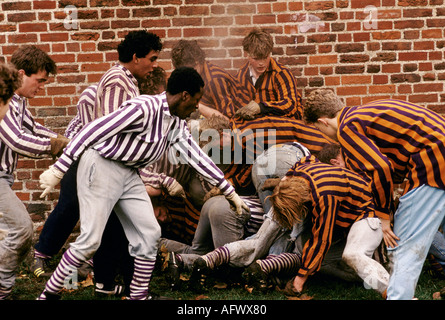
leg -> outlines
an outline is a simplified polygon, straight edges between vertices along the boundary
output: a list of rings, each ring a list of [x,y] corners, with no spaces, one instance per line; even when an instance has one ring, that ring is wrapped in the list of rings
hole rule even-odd
[[[267,196],[271,195],[272,191],[270,190],[261,190],[262,187],[265,181],[270,178],[282,178],[289,169],[306,154],[310,153],[303,147],[300,148],[295,145],[289,144],[282,145],[276,145],[271,147],[257,157],[252,167],[252,179],[260,199],[263,204],[264,212],[268,212],[272,206],[271,205],[269,200],[266,200]]]
[[[373,253],[380,244],[383,238],[380,220],[377,218],[367,218],[354,223],[350,229],[347,239],[346,245],[343,254],[343,258],[347,264],[353,268],[364,282],[365,284],[365,288],[371,288],[383,295],[387,288],[389,279],[389,274],[383,266],[372,258]]]
[[[208,215],[210,223],[213,245],[216,248],[220,247],[228,243],[240,240],[244,237],[244,227],[250,217],[250,213],[243,210],[242,215],[239,215],[231,209],[230,204],[224,196],[217,196],[208,200],[210,206]]]
[[[29,214],[23,204],[11,188],[13,182],[13,178],[7,175],[0,177],[0,186],[1,190],[0,197],[0,211],[4,214],[0,219],[0,228],[8,232],[5,238],[0,241],[0,300],[4,299],[9,293],[15,282],[17,269],[28,253],[32,243],[33,227]]]
[[[91,258],[99,247],[104,229],[114,205],[118,200],[122,194],[125,171],[114,162],[102,158],[96,151],[89,149],[83,155],[79,163],[77,176],[80,220],[81,228],[80,234],[76,240],[64,254],[58,266],[51,277],[46,284],[45,289],[39,299],[45,299],[48,293],[57,294],[64,286],[80,266],[84,262]],[[108,174],[113,171],[112,175]]]
[[[136,300],[146,299],[149,298],[149,286],[153,269],[155,265],[159,241],[161,234],[161,230],[155,216],[151,201],[139,176],[135,170],[128,170],[125,180],[125,188],[121,197],[115,207],[115,211],[121,223],[129,242],[129,249],[130,255],[134,257],[134,272],[130,287],[130,298]]]
[[[123,277],[126,293],[124,294],[129,294],[129,287],[133,275],[134,259],[129,255],[128,248],[128,241],[122,226],[114,210],[111,214],[104,231],[100,246],[95,254],[93,258],[94,274],[96,285],[96,293],[100,292],[118,295],[122,293],[120,287],[115,284],[116,275],[120,273]]]
[[[434,236],[441,225],[444,226],[445,206],[445,191],[424,185],[412,190],[400,198],[400,202],[394,217],[394,232],[400,239],[396,248],[388,248],[388,252],[392,265],[387,295],[389,300],[406,300],[413,299],[418,279]]]
[[[60,183],[61,187],[58,202],[54,209],[49,215],[44,225],[38,241],[35,246],[35,250],[44,257],[50,257],[58,253],[72,232],[79,219],[79,207],[77,193],[77,178],[76,178],[78,163],[74,163],[64,176]]]

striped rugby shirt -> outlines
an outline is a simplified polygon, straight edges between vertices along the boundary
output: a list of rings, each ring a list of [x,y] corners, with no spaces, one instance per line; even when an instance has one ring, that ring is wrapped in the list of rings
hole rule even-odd
[[[259,103],[263,114],[267,114],[273,116],[284,116],[300,120],[303,119],[303,109],[302,100],[297,88],[296,80],[290,70],[273,58],[271,58],[269,67],[258,79],[254,85],[252,81],[251,74],[248,61],[238,72],[236,77],[243,87],[247,89],[250,93],[250,100],[254,100]]]
[[[443,117],[430,110],[414,104],[396,100],[379,100],[362,106],[352,107],[347,107],[341,110],[338,119],[339,126],[338,139],[345,157],[346,164],[351,170],[365,172],[372,180],[372,188],[376,205],[376,212],[379,217],[387,219],[389,214],[393,211],[393,189],[394,183],[401,183],[406,177],[407,181],[403,194],[424,184],[445,190],[445,175],[443,171],[445,164],[445,121]]]
[[[93,120],[95,116],[94,112],[94,108],[98,85],[94,84],[86,88],[81,94],[78,101],[77,106],[77,113],[75,117],[71,120],[65,132],[65,136],[70,139],[74,137],[82,127]]]
[[[233,192],[233,187],[226,181],[222,172],[216,166],[207,155],[203,153],[189,132],[186,121],[170,114],[165,92],[162,94],[154,96],[143,95],[125,102],[118,110],[87,124],[71,141],[65,149],[63,154],[53,166],[59,170],[65,173],[73,162],[77,160],[87,148],[93,148],[103,157],[107,159],[120,162],[129,167],[137,169],[144,167],[159,160],[166,151],[175,156],[177,151],[182,161],[187,163],[192,167],[210,183],[217,186],[227,195]]]
[[[204,93],[200,103],[217,110],[229,118],[232,118],[237,110],[245,106],[252,100],[249,93],[246,88],[243,88],[238,81],[229,73],[218,66],[205,62],[203,65],[203,70],[201,74],[205,83]]]
[[[98,118],[113,112],[118,109],[123,102],[139,96],[140,94],[137,81],[130,71],[117,62],[113,67],[112,67],[103,75],[98,84],[95,105],[95,115],[94,119]]]
[[[353,223],[361,219],[375,216],[372,193],[370,187],[369,182],[357,173],[347,169],[322,163],[312,155],[299,161],[287,172],[286,176],[296,176],[301,177],[308,182],[311,190],[311,202],[308,206],[312,220],[312,234],[308,241],[304,244],[302,256],[302,265],[298,272],[298,275],[305,276],[312,274],[320,269],[322,261],[332,242],[333,234],[343,229],[347,231]]]
[[[56,133],[46,128],[34,120],[32,115],[26,107],[27,103],[27,99],[15,94],[9,104],[9,109],[4,118],[0,123],[0,170],[8,174],[13,174],[17,166],[18,156],[20,155],[33,158],[38,158],[50,155],[51,148],[50,139],[58,137]]]
[[[252,165],[257,157],[272,145],[293,142],[298,142],[308,149],[312,153],[318,153],[327,143],[333,143],[333,141],[327,137],[314,126],[305,124],[302,120],[299,120],[283,117],[264,116],[253,120],[231,119],[230,126],[236,142],[241,150],[242,159],[237,158],[236,153],[232,158],[232,163],[224,170],[226,178],[234,185],[236,190],[242,194],[254,194],[256,191],[253,185],[251,177]]]

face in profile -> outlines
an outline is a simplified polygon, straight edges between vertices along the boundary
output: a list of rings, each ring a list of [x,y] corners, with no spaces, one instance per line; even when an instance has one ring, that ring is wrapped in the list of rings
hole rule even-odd
[[[29,76],[28,77],[22,69],[18,71],[23,75],[22,82],[22,86],[16,92],[21,96],[27,98],[33,98],[37,95],[39,91],[43,89],[48,80],[48,74],[44,69],[38,72]]]
[[[176,109],[171,113],[173,114],[181,119],[186,119],[196,110],[198,106],[198,104],[203,94],[203,88],[201,88],[199,92],[192,96],[187,92],[185,90],[182,94],[182,97]]]

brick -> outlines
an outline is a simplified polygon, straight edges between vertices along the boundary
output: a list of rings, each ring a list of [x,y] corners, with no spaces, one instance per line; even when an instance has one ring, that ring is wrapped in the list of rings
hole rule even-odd
[[[321,55],[319,56],[310,56],[309,58],[309,62],[311,65],[324,64],[333,64],[337,63],[337,55]]]
[[[363,73],[365,69],[366,68],[362,65],[354,65],[352,66],[337,66],[335,69],[336,74],[356,74]]]
[[[33,12],[25,12],[21,13],[9,13],[7,14],[7,18],[8,22],[15,22],[34,21],[36,18],[36,14]]]
[[[372,80],[371,82],[372,77],[367,75],[355,76],[357,75],[352,76],[346,75],[348,76],[343,76],[341,77],[341,81],[342,85],[346,85],[365,84],[371,84]]]
[[[358,54],[356,55],[341,55],[340,58],[340,63],[355,63],[364,62],[362,63],[369,61],[370,59],[369,55],[363,54]]]
[[[30,2],[20,1],[9,1],[11,2],[6,2],[2,3],[2,10],[5,11],[22,11],[31,10],[31,4]]]
[[[335,46],[335,51],[339,53],[359,52],[363,52],[364,50],[364,44],[360,43],[352,43],[348,44],[339,44]]]
[[[309,11],[330,10],[334,8],[334,2],[332,1],[313,1],[309,2],[305,2],[304,5],[304,9],[308,11]]]

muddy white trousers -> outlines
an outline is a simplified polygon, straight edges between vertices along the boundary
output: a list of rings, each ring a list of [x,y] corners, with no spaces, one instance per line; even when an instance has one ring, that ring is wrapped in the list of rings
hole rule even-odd
[[[389,278],[389,274],[385,268],[378,262],[372,258],[374,252],[381,242],[383,238],[381,223],[379,218],[366,218],[356,222],[351,226],[343,253],[343,260],[352,268],[353,268],[360,278],[363,279],[365,288],[369,289],[373,289],[382,294],[384,293],[388,286]]]

